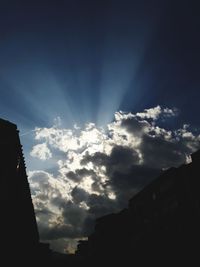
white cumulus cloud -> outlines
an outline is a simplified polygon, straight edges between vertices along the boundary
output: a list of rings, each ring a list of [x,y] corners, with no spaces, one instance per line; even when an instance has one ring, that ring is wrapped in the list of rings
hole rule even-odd
[[[174,109],[165,108],[161,108],[161,106],[157,105],[159,106],[157,106],[153,108],[146,109],[142,112],[136,113],[137,116],[144,119],[151,119],[156,120],[162,116],[165,117],[172,117],[177,115],[177,109],[173,108]]]
[[[41,143],[43,144],[38,144],[33,147],[30,153],[30,154],[32,157],[36,157],[42,160],[46,160],[51,158],[52,156],[52,154],[46,143]]]

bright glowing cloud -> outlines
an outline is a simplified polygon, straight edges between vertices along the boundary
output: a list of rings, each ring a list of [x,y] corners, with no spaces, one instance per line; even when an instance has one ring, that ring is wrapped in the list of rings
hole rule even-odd
[[[30,155],[44,161],[45,170],[45,161],[52,157],[57,162],[57,166],[53,171],[36,170],[29,173],[29,179],[41,237],[55,245],[59,239],[64,252],[67,243],[71,250],[79,238],[84,238],[92,231],[95,218],[120,209],[126,206],[128,199],[160,173],[164,169],[184,163],[190,163],[190,153],[199,148],[200,142],[200,135],[194,134],[188,125],[183,125],[182,129],[166,129],[159,126],[159,119],[169,119],[177,114],[176,109],[163,108],[159,106],[134,114],[120,111],[115,113],[114,121],[108,124],[104,128],[98,127],[93,123],[88,123],[83,127],[76,126],[71,129],[65,129],[60,122],[49,128],[35,128],[35,142]]]
[[[30,154],[32,157],[36,157],[42,160],[46,160],[52,157],[52,153],[51,153],[49,148],[48,147],[46,143],[42,143],[44,144],[39,144],[35,145],[30,153]]]
[[[157,120],[160,116],[167,117],[172,117],[177,115],[177,109],[161,108],[159,105],[153,108],[145,109],[144,112],[142,112],[136,113],[137,116],[144,119],[150,119]]]

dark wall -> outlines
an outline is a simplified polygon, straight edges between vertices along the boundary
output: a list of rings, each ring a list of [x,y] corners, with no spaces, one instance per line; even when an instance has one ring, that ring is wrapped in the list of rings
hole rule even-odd
[[[21,260],[28,257],[34,260],[37,256],[39,248],[39,238],[37,226],[28,182],[22,150],[16,125],[0,119],[0,188],[1,218],[0,222],[1,230],[1,257],[14,261]]]
[[[94,263],[100,266],[103,264],[119,264],[117,263],[127,264],[130,262],[129,266],[145,266],[150,264],[158,266],[171,266],[175,265],[179,266],[186,263],[191,264],[199,262],[199,248],[198,244],[200,239],[200,174],[200,150],[192,155],[192,163],[167,170],[129,201],[129,208],[121,211],[120,213],[108,215],[97,220],[94,233],[88,237],[88,242],[82,243],[78,248],[77,255],[88,260],[89,263]]]

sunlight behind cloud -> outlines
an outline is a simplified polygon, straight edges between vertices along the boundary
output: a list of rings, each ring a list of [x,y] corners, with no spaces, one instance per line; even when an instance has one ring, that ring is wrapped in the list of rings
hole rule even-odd
[[[29,180],[40,232],[41,239],[53,242],[57,239],[66,238],[73,243],[75,239],[87,236],[96,218],[111,212],[115,212],[124,207],[125,203],[161,170],[184,163],[189,163],[188,159],[191,152],[198,148],[200,144],[200,135],[194,134],[188,125],[183,125],[182,129],[170,130],[161,127],[158,122],[163,119],[169,119],[177,115],[175,109],[164,108],[157,106],[135,114],[121,111],[115,112],[113,121],[109,123],[103,128],[98,126],[94,123],[87,123],[83,126],[76,125],[69,128],[64,128],[61,119],[51,127],[36,127],[34,133],[35,142],[29,155],[43,162],[43,170],[35,170],[29,171]],[[46,163],[54,159],[55,163],[54,168],[45,170]]]
[[[42,143],[44,144],[39,144],[35,145],[30,153],[31,156],[34,157],[38,158],[42,160],[46,160],[51,158],[52,157],[52,153],[51,152],[47,146],[46,143]]]

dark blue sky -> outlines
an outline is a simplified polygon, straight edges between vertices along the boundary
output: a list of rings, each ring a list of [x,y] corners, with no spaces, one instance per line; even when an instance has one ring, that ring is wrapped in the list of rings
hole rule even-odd
[[[176,107],[181,110],[178,123],[186,122],[198,126],[200,86],[199,72],[200,68],[200,44],[199,31],[200,27],[198,7],[197,1],[153,1],[149,0],[133,1],[102,1],[63,1],[1,1],[0,15],[0,116],[17,123],[22,132],[38,126],[44,126],[51,125],[55,116],[60,116],[69,127],[73,122],[81,123],[92,121],[101,125],[111,120],[114,112],[120,109],[126,111],[137,111],[154,106],[158,104],[170,107]]]

